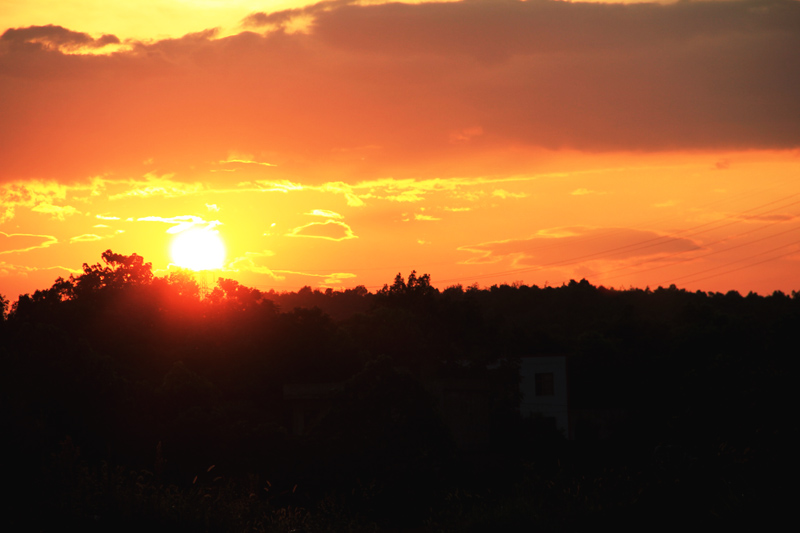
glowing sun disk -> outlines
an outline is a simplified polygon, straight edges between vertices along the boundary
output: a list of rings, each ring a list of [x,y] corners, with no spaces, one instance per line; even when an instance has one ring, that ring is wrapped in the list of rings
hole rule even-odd
[[[225,246],[217,232],[209,230],[194,229],[179,233],[174,239],[171,246],[171,254],[173,262],[178,266],[197,271],[218,269],[223,266],[226,254]]]

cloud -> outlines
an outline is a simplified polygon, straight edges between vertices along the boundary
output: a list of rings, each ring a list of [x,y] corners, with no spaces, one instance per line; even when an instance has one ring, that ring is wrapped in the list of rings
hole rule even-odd
[[[222,164],[237,164],[254,165],[271,167],[278,166],[271,163],[265,162],[261,162],[254,160],[253,156],[247,155],[240,155],[231,155],[226,159],[219,162]]]
[[[0,231],[0,255],[25,252],[41,248],[47,248],[58,243],[58,238],[48,235],[26,234],[10,234]]]
[[[415,214],[414,216],[414,220],[421,221],[437,221],[442,219],[430,215],[420,214]]]
[[[348,5],[358,4],[358,0],[322,0],[307,6],[288,9],[271,13],[259,12],[252,13],[243,19],[241,23],[244,28],[265,28],[286,33],[294,33],[299,29],[305,30],[315,19],[317,15]]]
[[[133,197],[145,198],[155,196],[161,196],[170,198],[206,192],[206,187],[200,183],[186,183],[173,179],[175,174],[165,174],[161,176],[150,173],[144,175],[145,180],[129,180],[116,184],[123,184],[128,188],[124,192],[108,196],[110,200],[116,200],[124,198]]]
[[[265,264],[267,258],[271,257],[275,254],[270,251],[265,251],[261,252],[246,252],[244,256],[237,257],[229,263],[225,269],[239,272],[243,271],[266,275],[278,281],[283,281],[286,277],[277,274]]]
[[[57,265],[51,266],[45,266],[35,267],[27,265],[20,265],[8,263],[4,261],[0,261],[0,276],[13,276],[26,277],[31,273],[52,270],[62,270],[74,274],[82,273],[82,271],[78,269],[73,269]]]
[[[18,207],[28,208],[32,211],[51,215],[55,218],[62,220],[69,215],[74,214],[78,211],[70,206],[58,206],[57,203],[66,200],[68,187],[52,181],[33,180],[28,182],[17,181],[0,185],[0,205],[4,206],[0,217],[1,223],[14,217]]]
[[[342,219],[343,216],[333,211],[320,209],[315,209],[310,212],[304,214],[309,215],[322,217],[338,219]]]
[[[289,275],[293,275],[319,278],[323,278],[322,285],[332,285],[341,284],[343,280],[355,278],[358,276],[352,273],[335,272],[327,274],[318,274],[295,271],[283,270],[278,270],[279,273]]]
[[[51,215],[52,217],[63,221],[66,216],[72,215],[77,213],[77,210],[71,206],[59,206],[43,203],[32,207],[32,211]]]
[[[120,44],[120,40],[115,35],[105,34],[98,38],[93,38],[88,34],[69,30],[60,26],[52,25],[34,26],[24,28],[13,28],[6,30],[0,38],[0,45],[19,50],[24,50],[32,48],[44,50],[55,50],[63,52],[73,52],[88,49],[96,49],[105,47],[112,44]]]
[[[503,199],[512,198],[524,198],[528,196],[526,193],[515,193],[509,192],[503,189],[498,189],[493,191],[492,195]]]
[[[285,34],[292,34],[297,33],[308,34],[314,21],[313,14],[307,9],[291,9],[285,11],[268,14],[264,13],[254,13],[245,18],[242,22],[243,27],[267,27],[268,30],[279,31]],[[320,5],[330,4],[333,5],[338,4],[342,5],[349,2],[337,0],[331,1],[324,1],[314,6],[309,6],[314,10]]]
[[[355,274],[350,273],[334,272],[325,274],[307,273],[298,271],[286,270],[274,270],[268,267],[269,258],[273,257],[274,253],[270,251],[264,251],[262,252],[246,252],[244,256],[236,257],[228,266],[225,270],[233,270],[239,272],[248,272],[265,275],[277,281],[285,281],[288,276],[296,276],[322,278],[322,283],[328,285],[340,284],[343,280],[355,278]]]
[[[20,273],[19,268],[15,265],[2,261],[0,261],[0,276],[7,276],[12,274],[16,275]]]
[[[70,243],[77,242],[87,242],[98,241],[104,238],[95,234],[83,234],[78,236],[70,238]]]
[[[365,205],[365,202],[357,195],[355,193],[352,185],[346,183],[341,181],[337,181],[335,182],[328,182],[316,187],[317,190],[330,193],[343,195],[347,201],[347,205],[353,207],[360,207]]]
[[[444,192],[473,201],[481,195],[472,193],[464,193],[463,188],[513,182],[527,182],[539,179],[541,175],[528,175],[524,176],[514,175],[502,177],[463,177],[420,179],[410,178],[399,179],[391,178],[383,178],[358,182],[354,184],[347,184],[343,182],[330,182],[317,186],[309,185],[304,188],[346,195],[349,206],[363,206],[366,199],[382,200],[401,203],[422,202],[427,194]],[[502,197],[526,197],[526,193],[509,193],[501,189],[496,195]],[[462,211],[470,208],[461,208]]]
[[[301,191],[304,189],[303,185],[286,180],[280,181],[256,181],[254,184],[259,192],[279,192],[286,193],[290,192]],[[240,183],[240,185],[251,185],[245,181],[244,183]]]
[[[0,37],[0,112],[5,127],[0,132],[0,156],[5,180],[45,178],[67,181],[107,173],[136,176],[148,159],[186,179],[237,154],[262,154],[267,146],[276,179],[302,176],[305,184],[333,183],[348,175],[360,179],[406,175],[417,169],[440,169],[449,176],[495,174],[500,167],[516,173],[529,168],[530,159],[503,157],[503,150],[572,149],[583,151],[649,151],[794,148],[800,146],[800,101],[795,94],[800,82],[800,3],[790,0],[745,0],[733,2],[678,2],[670,5],[543,2],[475,2],[362,5],[350,2],[325,2],[306,8],[250,15],[244,25],[264,32],[247,31],[221,38],[211,30],[175,39],[133,43],[130,49],[107,55],[70,55],[63,52],[74,46],[99,46],[112,38],[94,38],[56,26],[12,29]],[[203,189],[190,184],[176,191],[145,183],[131,195],[184,194]],[[261,160],[236,157],[237,172],[214,174],[220,177],[265,171]],[[287,31],[299,19],[314,20],[299,33]],[[420,196],[408,191],[395,200],[415,200]],[[356,151],[363,146],[379,146],[380,150]]]
[[[137,221],[154,222],[162,222],[174,225],[165,232],[171,234],[176,234],[200,226],[204,227],[204,229],[211,229],[218,225],[222,224],[218,221],[207,221],[198,216],[190,215],[184,215],[180,216],[170,217],[151,216],[143,217],[136,219]]]
[[[746,221],[767,222],[771,222],[788,221],[795,220],[798,216],[791,214],[772,214],[770,215],[741,215],[736,217],[740,219]]]
[[[358,238],[347,224],[343,222],[330,219],[324,222],[313,222],[293,229],[287,236],[317,238],[335,241],[339,241]]]
[[[636,258],[657,256],[663,254],[675,254],[692,252],[701,249],[693,240],[664,235],[651,231],[626,228],[595,228],[579,226],[555,228],[540,231],[528,238],[497,241],[461,247],[460,250],[470,252],[477,255],[465,261],[467,263],[494,263],[506,258],[511,258],[515,266],[524,267],[540,267],[578,265],[596,261],[623,261]]]

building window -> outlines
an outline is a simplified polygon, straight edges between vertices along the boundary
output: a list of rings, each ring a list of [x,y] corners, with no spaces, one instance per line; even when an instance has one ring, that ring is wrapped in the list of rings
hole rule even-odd
[[[555,395],[554,386],[554,373],[550,372],[551,373],[535,373],[535,392],[536,396],[551,396]]]

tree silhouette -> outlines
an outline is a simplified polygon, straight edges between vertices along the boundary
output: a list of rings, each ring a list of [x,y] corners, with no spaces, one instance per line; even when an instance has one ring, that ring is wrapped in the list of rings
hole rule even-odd
[[[1,294],[0,295],[0,321],[1,321],[5,320],[9,305],[9,301]]]
[[[377,292],[381,295],[399,295],[430,296],[439,292],[430,284],[430,274],[427,273],[417,277],[416,270],[412,270],[406,282],[401,273],[397,274],[392,285],[384,284],[383,288]]]
[[[122,289],[126,287],[148,285],[153,281],[152,263],[145,263],[142,257],[134,253],[129,256],[112,252],[110,249],[100,254],[103,262],[90,265],[85,262],[82,266],[83,274],[77,276],[71,275],[66,279],[59,277],[50,290],[62,300],[66,300],[87,297],[103,289]]]

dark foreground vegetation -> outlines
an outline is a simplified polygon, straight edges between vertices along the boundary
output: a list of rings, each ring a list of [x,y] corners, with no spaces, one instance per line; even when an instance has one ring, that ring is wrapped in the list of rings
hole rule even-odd
[[[21,530],[60,531],[75,526],[92,531],[503,531],[673,528],[677,526],[766,525],[793,507],[789,453],[798,435],[787,362],[795,357],[800,320],[800,294],[692,293],[672,288],[614,290],[574,281],[561,287],[507,286],[435,289],[427,276],[400,277],[376,294],[360,287],[343,291],[303,289],[291,294],[263,293],[223,279],[206,295],[186,272],[155,279],[143,258],[107,252],[99,265],[84,265],[84,273],[22,297],[9,309],[5,298],[0,326],[0,412],[4,445],[5,520]],[[519,358],[538,354],[563,355],[568,361],[570,410],[615,416],[605,431],[569,438],[534,418],[520,416]],[[481,446],[470,446],[453,436],[430,385],[444,380],[484,384],[490,414]],[[298,431],[295,412],[311,397],[317,413]]]

